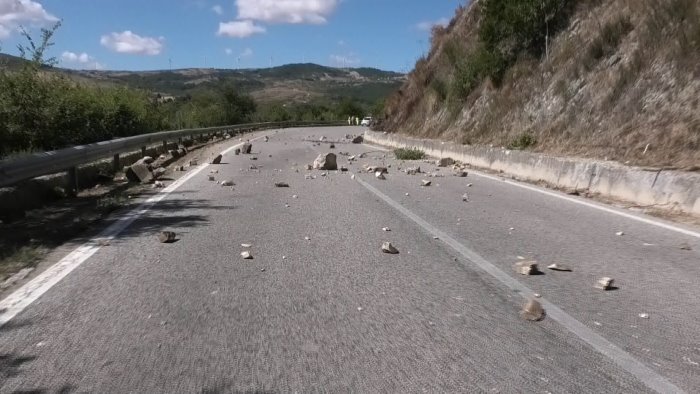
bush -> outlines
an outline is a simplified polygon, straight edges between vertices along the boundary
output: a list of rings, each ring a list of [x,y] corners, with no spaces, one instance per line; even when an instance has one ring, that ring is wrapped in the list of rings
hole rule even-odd
[[[399,160],[419,160],[424,159],[425,155],[424,151],[417,149],[408,149],[400,148],[394,150],[395,157]]]
[[[533,146],[537,143],[536,137],[529,133],[523,133],[517,137],[509,144],[508,148],[512,150],[521,150]]]

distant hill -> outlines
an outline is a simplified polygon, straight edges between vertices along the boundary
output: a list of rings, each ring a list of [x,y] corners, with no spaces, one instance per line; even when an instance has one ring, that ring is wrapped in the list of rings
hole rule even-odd
[[[372,104],[396,91],[405,80],[405,75],[399,73],[370,68],[341,69],[309,63],[302,63],[259,69],[230,69],[196,68],[169,70],[141,71],[77,70],[58,68],[49,69],[69,76],[82,82],[88,81],[105,85],[124,85],[157,93],[179,97],[202,92],[219,87],[225,84],[230,84],[251,95],[260,102],[303,103],[329,99],[335,101],[348,98]],[[8,54],[0,54],[0,67],[17,68],[21,66],[23,59]]]

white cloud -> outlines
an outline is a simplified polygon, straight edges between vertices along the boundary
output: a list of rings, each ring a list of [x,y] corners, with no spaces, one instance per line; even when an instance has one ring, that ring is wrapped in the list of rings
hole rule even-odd
[[[230,48],[225,48],[224,51],[226,55],[231,55],[233,52],[234,51]]]
[[[211,8],[213,12],[219,15],[222,15],[224,11],[222,6],[218,5],[215,5]]]
[[[115,52],[122,53],[145,55],[159,55],[162,51],[164,38],[162,37],[155,38],[151,37],[142,37],[128,30],[120,33],[114,31],[108,35],[103,35],[100,41],[102,45]]]
[[[445,27],[449,24],[450,20],[447,18],[442,18],[435,21],[424,21],[417,24],[416,23],[416,27],[418,30],[425,31],[431,31],[434,26],[440,26]]]
[[[255,20],[270,23],[284,23],[299,24],[303,23],[318,24],[326,23],[328,18],[335,10],[340,2],[340,0],[237,0],[238,18]]]
[[[219,25],[219,29],[216,35],[238,38],[243,38],[251,36],[255,34],[263,33],[267,32],[265,28],[256,24],[250,20],[244,20],[240,21],[222,22]]]
[[[105,65],[96,61],[93,57],[84,52],[79,54],[69,51],[64,51],[61,56],[61,60],[69,65],[73,64],[78,65],[82,68],[87,69],[92,69],[101,70],[105,69]]]
[[[361,59],[357,55],[353,53],[342,55],[330,55],[330,61],[332,66],[339,67],[350,67],[359,65],[361,63]]]
[[[240,53],[239,57],[243,58],[247,58],[252,57],[254,53],[252,49],[250,48],[246,48]]]
[[[59,19],[46,11],[40,3],[30,0],[0,0],[0,38],[6,38],[10,36],[12,32],[17,29],[20,25],[27,24],[35,26],[45,26],[51,23],[57,22]]]

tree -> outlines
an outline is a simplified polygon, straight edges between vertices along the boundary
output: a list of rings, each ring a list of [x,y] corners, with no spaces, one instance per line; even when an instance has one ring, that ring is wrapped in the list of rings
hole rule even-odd
[[[20,34],[28,40],[28,45],[17,44],[20,56],[24,59],[30,60],[32,65],[36,67],[45,66],[52,67],[58,64],[58,60],[54,57],[46,59],[43,57],[46,51],[56,43],[51,41],[54,34],[61,26],[62,22],[58,21],[50,29],[44,28],[41,29],[41,40],[38,46],[35,44],[34,40],[28,32],[22,26],[20,29]]]

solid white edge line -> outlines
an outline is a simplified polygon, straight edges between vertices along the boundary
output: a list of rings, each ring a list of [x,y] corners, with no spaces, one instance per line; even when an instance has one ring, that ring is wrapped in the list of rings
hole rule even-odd
[[[700,232],[694,231],[656,220],[650,218],[628,213],[612,207],[602,205],[602,203],[589,202],[579,198],[574,198],[555,191],[548,190],[535,186],[529,185],[525,183],[504,179],[496,176],[489,175],[474,169],[470,169],[469,172],[477,176],[507,184],[543,194],[609,213],[647,224],[655,226],[700,239]],[[364,144],[386,151],[390,150],[380,145],[372,144]]]
[[[207,163],[199,166],[132,210],[121,215],[109,226],[89,241],[80,246],[36,277],[0,301],[0,328],[6,324],[84,262],[92,256],[101,248],[100,241],[105,240],[112,240],[151,208],[189,180],[211,165]],[[240,142],[220,153],[224,155],[244,144]],[[248,141],[254,141],[264,137],[260,136]]]
[[[660,393],[683,393],[683,391],[665,378],[651,369],[628,353],[592,330],[543,297],[537,300],[543,305],[548,317],[555,321],[589,345],[595,350],[609,358],[623,369],[638,379],[651,389]],[[441,230],[426,221],[380,191],[373,186],[357,177],[356,181],[368,190],[383,200],[389,205],[420,226],[430,234],[437,237],[476,266],[492,276],[508,288],[521,294],[525,299],[529,298],[528,294],[535,294],[532,290],[497,267]]]

